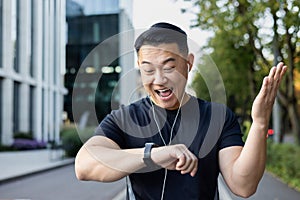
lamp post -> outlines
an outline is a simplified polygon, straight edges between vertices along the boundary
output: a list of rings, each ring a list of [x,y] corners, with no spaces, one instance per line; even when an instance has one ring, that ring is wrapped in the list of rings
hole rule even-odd
[[[279,103],[278,97],[276,97],[275,100],[273,108],[272,119],[272,124],[274,132],[273,139],[275,143],[279,143],[280,142],[281,126],[281,107]],[[277,17],[275,13],[274,16],[274,32],[273,45],[273,49],[274,59],[273,64],[275,67],[278,63],[280,54],[279,51],[278,42],[277,23],[276,25]],[[280,3],[279,10],[281,6],[281,1],[279,0],[278,1],[279,5]]]

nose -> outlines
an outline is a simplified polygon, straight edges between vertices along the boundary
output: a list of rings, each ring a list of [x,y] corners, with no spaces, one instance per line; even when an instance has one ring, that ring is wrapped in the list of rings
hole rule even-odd
[[[167,81],[167,79],[165,75],[162,71],[157,71],[155,74],[153,83],[158,85],[162,85],[166,83]]]

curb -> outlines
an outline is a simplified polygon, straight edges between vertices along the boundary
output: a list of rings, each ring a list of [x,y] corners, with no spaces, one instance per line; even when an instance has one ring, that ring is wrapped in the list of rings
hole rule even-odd
[[[69,165],[74,164],[74,158],[69,158],[71,159],[66,159],[62,161],[59,163],[53,163],[53,165],[42,167],[38,169],[30,170],[29,170],[26,172],[18,173],[20,174],[12,175],[11,177],[3,178],[0,181],[0,185],[8,182],[13,181],[20,178],[24,178],[24,177],[40,173],[47,171],[52,170]]]

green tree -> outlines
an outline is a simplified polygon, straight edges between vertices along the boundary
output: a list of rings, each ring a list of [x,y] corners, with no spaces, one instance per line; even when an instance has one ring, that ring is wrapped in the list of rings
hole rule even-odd
[[[197,8],[197,18],[192,26],[207,30],[212,30],[215,34],[208,45],[212,50],[211,56],[221,71],[228,96],[228,99],[232,98],[243,104],[247,104],[249,110],[249,98],[253,101],[253,96],[257,93],[258,85],[261,81],[261,75],[265,75],[275,62],[284,61],[289,68],[283,84],[278,93],[278,98],[281,105],[288,115],[287,119],[291,126],[291,130],[300,142],[300,135],[299,114],[297,108],[297,103],[294,86],[294,71],[300,68],[299,58],[300,54],[300,19],[300,1],[296,0],[279,0],[275,1],[261,0],[256,0],[252,1],[248,0],[191,0],[194,8]],[[240,104],[235,107],[241,109]]]

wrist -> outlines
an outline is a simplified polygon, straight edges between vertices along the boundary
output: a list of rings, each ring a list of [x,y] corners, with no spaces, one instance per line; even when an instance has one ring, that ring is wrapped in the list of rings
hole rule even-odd
[[[251,126],[250,132],[251,132],[255,133],[256,137],[259,135],[263,138],[266,138],[268,130],[268,125],[265,123],[261,123],[253,121],[252,125]]]
[[[267,122],[253,121],[252,124],[252,126],[259,130],[264,131],[266,131],[268,128],[268,123]]]
[[[145,143],[145,144],[144,150],[143,161],[147,168],[148,167],[153,168],[157,168],[158,166],[152,159],[151,153],[154,147],[155,148],[159,146],[154,143]]]

